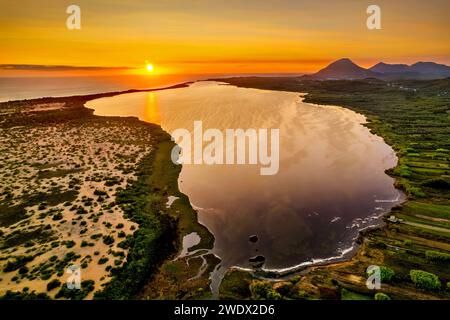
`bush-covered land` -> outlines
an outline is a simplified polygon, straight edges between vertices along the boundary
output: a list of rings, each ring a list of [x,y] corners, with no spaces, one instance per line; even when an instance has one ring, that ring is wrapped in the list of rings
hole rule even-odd
[[[170,156],[173,145],[169,135],[156,125],[144,123],[135,118],[107,117],[94,116],[83,104],[88,100],[118,94],[108,93],[97,95],[39,99],[0,103],[0,123],[2,139],[0,145],[0,175],[8,180],[8,186],[0,185],[0,287],[6,299],[60,298],[65,299],[82,299],[94,297],[100,299],[121,299],[145,297],[158,292],[181,292],[188,296],[208,296],[209,273],[218,263],[217,259],[205,255],[208,267],[198,280],[186,281],[197,274],[201,264],[187,264],[185,258],[175,262],[190,273],[174,272],[180,288],[173,287],[171,282],[153,281],[159,278],[180,249],[182,239],[187,233],[196,232],[201,238],[201,242],[191,250],[200,248],[211,249],[214,239],[207,229],[198,223],[196,213],[192,208],[187,197],[178,191],[178,177],[181,167],[172,163]],[[82,278],[81,290],[68,289],[65,284],[67,267],[73,264],[80,265],[82,273],[88,274],[90,278]],[[169,209],[166,205],[168,195],[178,198]],[[7,291],[8,286],[18,291]],[[20,290],[25,285],[32,287]]]
[[[450,79],[422,81],[383,81],[374,79],[358,80],[321,81],[307,80],[301,77],[266,78],[262,77],[244,77],[221,80],[242,87],[308,93],[305,97],[305,102],[318,104],[343,106],[365,115],[368,122],[366,126],[374,133],[384,138],[395,150],[399,159],[398,165],[386,173],[395,178],[396,186],[405,192],[408,200],[388,213],[398,218],[391,221],[386,219],[386,225],[378,229],[362,232],[360,250],[351,261],[330,266],[312,267],[303,272],[293,291],[284,297],[293,298],[300,289],[304,293],[303,297],[331,299],[353,297],[357,294],[374,298],[374,292],[365,286],[366,268],[370,265],[382,266],[382,292],[393,299],[450,299],[450,293],[438,283],[447,283],[450,279],[448,259],[450,247]],[[231,289],[229,282],[237,284],[240,277],[247,286],[250,282],[244,272],[228,272],[221,286],[221,296],[225,298],[240,297],[251,297],[251,293],[241,296]]]
[[[163,202],[163,192],[154,188],[151,182],[151,176],[154,172],[153,162],[156,152],[152,152],[141,164],[138,170],[138,180],[130,187],[118,193],[116,201],[123,209],[128,218],[139,224],[139,228],[128,241],[129,252],[125,265],[121,268],[113,270],[114,276],[111,282],[100,292],[96,293],[95,297],[101,299],[129,299],[136,295],[162,261],[174,252],[174,239],[176,239],[176,225],[174,219],[161,212],[165,206]]]
[[[424,289],[433,291],[434,290],[439,290],[441,287],[441,283],[438,277],[435,275],[431,273],[425,271],[419,270],[411,270],[410,272],[410,276],[413,283],[417,286]]]

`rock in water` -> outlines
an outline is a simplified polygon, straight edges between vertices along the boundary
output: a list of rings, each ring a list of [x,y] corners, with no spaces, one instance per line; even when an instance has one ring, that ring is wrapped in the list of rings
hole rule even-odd
[[[260,268],[264,265],[265,261],[265,257],[261,255],[260,255],[253,257],[249,259],[250,266],[253,268]]]

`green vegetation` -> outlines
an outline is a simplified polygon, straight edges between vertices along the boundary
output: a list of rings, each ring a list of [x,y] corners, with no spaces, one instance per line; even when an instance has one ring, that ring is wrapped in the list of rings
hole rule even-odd
[[[248,299],[252,295],[250,291],[250,284],[253,280],[252,276],[249,273],[234,269],[232,269],[226,273],[223,279],[220,286],[220,299]]]
[[[341,291],[341,300],[372,300],[371,297],[358,293],[354,292],[344,288],[342,288]]]
[[[425,271],[419,270],[411,270],[410,273],[410,277],[413,283],[418,287],[428,290],[439,290],[441,287],[441,283],[438,277],[435,275],[431,273]]]
[[[130,247],[128,260],[122,268],[126,269],[130,258],[135,248],[139,248],[137,242],[132,240],[147,241],[149,249],[145,251],[148,256],[145,260],[150,271],[144,274],[145,269],[140,269],[145,282],[151,272],[153,277],[139,296],[149,299],[172,298],[180,299],[181,297],[197,299],[209,298],[210,294],[208,275],[219,261],[213,256],[205,256],[209,267],[202,276],[195,280],[188,280],[193,277],[192,270],[194,264],[187,265],[185,260],[174,262],[167,258],[175,255],[179,249],[184,235],[195,232],[200,236],[201,240],[199,244],[190,248],[189,251],[201,248],[210,250],[213,246],[214,238],[207,228],[198,223],[196,211],[191,207],[188,197],[180,192],[178,188],[178,177],[182,167],[171,162],[171,152],[174,145],[167,134],[161,131],[159,137],[155,131],[154,136],[160,141],[155,145],[156,149],[148,158],[144,159],[138,171],[138,180],[134,182],[131,188],[118,195],[117,200],[122,206],[126,214],[130,213],[131,219],[139,224],[139,228],[134,233],[132,238],[127,236],[122,245]],[[168,209],[166,205],[168,194],[180,198]],[[153,272],[160,261],[164,261],[158,272]],[[154,241],[150,238],[144,238],[145,233],[148,236],[155,236]],[[156,222],[150,223],[153,218]]]
[[[380,278],[381,282],[390,282],[395,275],[395,272],[391,269],[385,266],[380,266]],[[373,273],[368,273],[368,276],[372,275],[375,271],[371,272]]]
[[[14,257],[14,260],[9,260],[3,270],[3,272],[9,272],[17,270],[21,268],[25,267],[26,264],[34,259],[34,257],[32,256],[17,256],[19,257]]]
[[[103,243],[107,245],[113,244],[114,242],[114,237],[110,235],[105,235],[107,236],[103,236]]]
[[[122,268],[113,270],[114,277],[102,291],[95,294],[96,299],[125,299],[130,298],[137,294],[145,282],[163,260],[175,250],[172,244],[175,232],[174,222],[169,216],[159,213],[164,208],[162,198],[151,182],[154,171],[154,159],[156,151],[152,153],[144,159],[138,168],[137,181],[128,188],[119,192],[115,200],[122,208],[129,219],[139,224],[139,228],[130,239],[128,257]],[[154,138],[161,139],[165,136],[162,131]],[[105,244],[109,244],[108,236],[103,236]]]
[[[81,284],[80,289],[73,288],[71,289],[67,286],[66,285],[62,286],[58,292],[55,296],[55,298],[62,298],[76,300],[80,300],[86,297],[89,293],[93,291],[94,289],[95,282],[92,280],[85,280],[81,282]]]
[[[22,292],[17,292],[7,291],[6,294],[0,297],[0,300],[49,300],[50,298],[47,294],[43,293],[29,292],[30,291],[24,289]]]
[[[2,240],[0,245],[0,249],[7,248],[11,248],[17,246],[24,245],[27,243],[38,244],[36,243],[42,244],[46,243],[55,239],[54,235],[51,229],[46,226],[45,227],[39,226],[35,228],[29,228],[26,230],[18,230],[14,231],[6,236],[2,236]]]
[[[425,253],[427,259],[438,263],[450,263],[450,254],[445,253],[437,251],[429,250],[428,249]]]
[[[94,192],[94,195],[102,196],[106,196],[107,194],[107,192],[105,191],[96,189]]]
[[[379,292],[380,293],[376,293],[374,297],[375,300],[391,300],[391,298],[386,294]]]
[[[271,300],[278,300],[282,299],[282,296],[272,288],[272,286],[269,281],[254,280],[250,285],[250,291],[252,295],[252,298],[258,300],[264,299]]]
[[[61,283],[58,279],[55,279],[51,281],[47,284],[47,291],[50,291],[56,288],[60,287]]]
[[[75,246],[76,243],[72,240],[69,240],[64,243],[64,244],[67,248],[71,248]]]

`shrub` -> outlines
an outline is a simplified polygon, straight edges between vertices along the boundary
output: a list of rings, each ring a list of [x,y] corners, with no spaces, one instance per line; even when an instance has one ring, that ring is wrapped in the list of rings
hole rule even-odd
[[[68,241],[67,242],[66,240],[65,245],[67,248],[71,248],[75,246],[75,242],[71,240]]]
[[[51,281],[47,284],[47,291],[50,291],[60,286],[61,284],[61,282],[57,279],[55,279]]]
[[[269,291],[267,293],[266,298],[269,300],[280,300],[282,299],[282,295],[274,290],[273,289],[269,289]]]
[[[376,293],[375,296],[375,300],[391,300],[391,298],[386,294],[379,292],[380,293]]]
[[[301,280],[301,276],[297,275],[293,277],[290,279],[290,282],[295,285],[296,284]]]
[[[29,269],[25,266],[21,267],[18,271],[19,274],[24,274],[28,273]]]
[[[257,281],[253,281],[250,285],[250,289],[252,296],[253,299],[266,299],[268,291],[272,289],[270,283],[266,281],[255,280]]]
[[[58,293],[56,294],[55,298],[65,298],[69,299],[80,300],[87,296],[89,292],[93,291],[95,286],[95,282],[92,280],[85,280],[81,282],[81,289],[70,289],[66,286],[62,286]]]
[[[411,240],[405,239],[403,242],[405,246],[411,246],[413,242]]]
[[[450,262],[450,254],[445,253],[437,251],[429,250],[428,249],[425,253],[427,259],[431,261],[439,263],[443,263]]]
[[[94,240],[95,240],[103,236],[101,235],[103,234],[94,234],[89,237]]]
[[[87,213],[87,210],[81,206],[79,206],[76,211],[77,214],[83,214]]]
[[[105,235],[107,236],[103,236],[103,241],[106,245],[110,245],[110,244],[114,243],[114,237],[113,237],[109,235]]]
[[[29,262],[33,260],[35,258],[32,256],[18,256],[20,257],[15,257],[15,260],[13,261],[8,261],[6,265],[3,270],[3,272],[9,272],[14,271],[23,267]]]
[[[448,282],[447,283],[447,289],[450,290],[450,281]]]
[[[437,189],[449,190],[450,188],[450,183],[449,181],[442,178],[435,178],[426,181],[422,184],[425,186]]]
[[[103,196],[107,195],[107,191],[106,193],[105,191],[96,189],[94,192],[94,195],[101,196]]]
[[[298,290],[297,292],[290,296],[291,297],[295,299],[307,299],[308,297],[308,293],[304,290]]]
[[[380,266],[380,280],[383,282],[390,282],[395,275],[395,272],[391,269],[387,267],[383,266]],[[371,273],[368,272],[369,277],[374,271]]]
[[[49,300],[50,298],[47,294],[43,293],[35,293],[35,291],[29,292],[25,290],[21,292],[15,292],[8,290],[1,298],[0,296],[0,300]]]
[[[380,266],[380,270],[381,280],[383,282],[390,282],[395,275],[395,272],[391,269],[387,267],[383,266]]]
[[[252,298],[255,299],[281,300],[282,299],[282,295],[273,289],[269,281],[265,281],[255,280],[257,281],[253,281],[250,285],[250,290],[252,294]]]
[[[60,212],[56,212],[58,213],[54,214],[52,220],[57,221],[62,219],[63,217],[62,213]]]
[[[126,239],[122,241],[117,244],[117,247],[122,249],[126,249],[130,248],[130,245],[131,247],[133,241],[128,238],[126,238]]]
[[[103,257],[99,259],[98,263],[99,265],[104,264],[109,260],[107,257]]]
[[[411,270],[410,273],[410,277],[413,283],[418,287],[428,290],[436,290],[440,289],[441,285],[439,278],[435,275],[431,273],[425,271],[419,270]]]

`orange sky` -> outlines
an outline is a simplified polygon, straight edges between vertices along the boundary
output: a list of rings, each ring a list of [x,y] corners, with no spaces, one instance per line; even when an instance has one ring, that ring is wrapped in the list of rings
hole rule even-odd
[[[18,64],[117,67],[129,67],[138,69],[78,70],[0,70],[0,75],[43,75],[62,74],[69,75],[99,73],[121,73],[140,72],[148,59],[155,67],[155,72],[160,74],[169,73],[193,74],[198,73],[253,73],[312,72],[339,58],[348,57],[366,68],[379,61],[394,63],[412,63],[418,61],[433,61],[450,65],[450,1],[444,0],[417,1],[413,0],[377,1],[345,0],[341,1],[264,0],[141,0],[119,1],[115,0],[41,1],[30,1],[2,0],[0,4],[0,64]],[[382,14],[382,30],[369,31],[366,26],[366,7],[373,2],[381,6]],[[67,16],[66,7],[74,2],[81,7],[81,30],[68,30],[65,26]]]

